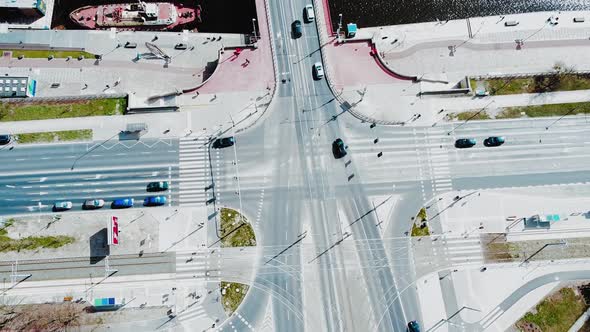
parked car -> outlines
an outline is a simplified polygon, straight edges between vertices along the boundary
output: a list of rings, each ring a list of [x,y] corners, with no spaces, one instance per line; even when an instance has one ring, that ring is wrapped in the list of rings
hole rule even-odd
[[[166,204],[166,197],[164,196],[149,196],[144,199],[144,206],[160,206]]]
[[[316,62],[313,66],[313,74],[315,79],[319,79],[323,78],[324,74],[323,66],[320,62]]]
[[[133,207],[134,203],[134,199],[132,198],[121,198],[113,201],[111,205],[111,208],[115,209],[128,208]]]
[[[484,146],[489,147],[496,147],[501,145],[505,143],[505,138],[500,136],[491,136],[493,137],[489,137],[484,140]]]
[[[294,38],[298,38],[302,36],[302,25],[301,21],[297,20],[293,22],[291,28],[292,26],[292,30],[293,36]]]
[[[346,147],[342,139],[338,138],[333,142],[332,149],[335,159],[339,159],[347,155]]]
[[[223,148],[232,146],[235,144],[235,140],[234,137],[227,137],[223,138],[220,138],[214,141],[213,146],[213,148]]]
[[[136,48],[137,46],[137,44],[133,42],[126,42],[124,46],[126,48]]]
[[[416,321],[410,321],[407,326],[409,332],[420,332],[420,326],[418,322]]]
[[[12,140],[12,136],[8,134],[3,134],[5,135],[0,135],[0,145],[5,145],[9,144]]]
[[[161,182],[154,182],[148,183],[147,187],[147,191],[150,192],[155,192],[168,190],[169,186],[168,182],[164,181],[159,181]]]
[[[65,211],[70,210],[71,209],[73,205],[72,202],[68,201],[59,201],[54,203],[53,210],[54,212]]]
[[[104,206],[104,200],[100,199],[96,199],[92,200],[86,200],[83,204],[83,209],[88,210],[100,209],[101,208]]]
[[[476,145],[476,140],[472,138],[462,138],[456,140],[455,145],[456,148],[470,148]]]
[[[174,49],[179,50],[186,50],[188,46],[186,46],[188,45],[183,43],[179,43],[174,46]]]
[[[305,6],[305,18],[308,23],[314,21],[315,17],[315,15],[313,7],[311,4],[309,4]]]

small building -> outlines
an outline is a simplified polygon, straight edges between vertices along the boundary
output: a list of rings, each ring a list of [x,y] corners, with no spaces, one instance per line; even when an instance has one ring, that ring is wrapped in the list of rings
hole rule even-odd
[[[31,79],[27,77],[0,76],[0,98],[15,98],[34,97],[36,90],[36,80]]]
[[[35,17],[39,18],[45,16],[47,9],[46,4],[44,0],[0,0],[0,12],[16,17],[23,16],[35,18]]]
[[[354,23],[348,23],[346,27],[346,38],[354,38],[356,35],[357,29],[357,25]]]

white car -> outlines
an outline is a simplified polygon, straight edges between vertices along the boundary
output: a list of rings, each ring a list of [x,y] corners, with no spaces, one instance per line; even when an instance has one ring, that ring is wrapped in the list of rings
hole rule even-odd
[[[316,79],[320,79],[324,77],[324,72],[322,64],[320,62],[316,62],[313,66],[313,73]]]
[[[315,15],[313,7],[311,4],[309,4],[305,6],[305,10],[306,18],[307,22],[311,22],[315,19]]]

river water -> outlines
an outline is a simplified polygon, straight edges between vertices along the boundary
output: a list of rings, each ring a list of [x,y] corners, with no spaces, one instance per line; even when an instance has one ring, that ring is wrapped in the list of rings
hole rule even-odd
[[[330,12],[334,29],[338,26],[338,13],[343,13],[343,24],[354,22],[360,27],[368,27],[403,24],[435,21],[440,20],[462,19],[470,17],[500,15],[542,11],[590,10],[590,0],[328,0],[330,4]]]

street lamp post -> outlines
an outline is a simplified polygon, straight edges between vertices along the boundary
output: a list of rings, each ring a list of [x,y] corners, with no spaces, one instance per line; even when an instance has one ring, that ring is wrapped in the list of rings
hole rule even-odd
[[[342,25],[342,15],[340,12],[339,17],[339,21],[337,31],[337,39],[339,43],[341,40],[340,34]]]
[[[573,107],[575,108],[570,109],[567,113],[563,115],[559,118],[546,127],[546,130],[549,130],[550,127],[554,125],[554,124],[558,122],[565,117],[570,114],[577,110],[579,108]]]
[[[256,26],[256,19],[254,18],[252,18],[253,30],[254,39],[257,41],[258,37],[257,39]]]
[[[532,254],[523,261],[521,265],[527,264],[531,259],[542,251],[546,248],[550,246],[566,246],[568,242],[564,241],[558,241],[560,242],[548,243],[547,243],[538,250]]]
[[[466,120],[462,123],[455,127],[450,131],[446,134],[449,135],[454,132],[454,131],[465,124],[469,121],[474,118],[487,109],[488,105],[489,106],[496,101],[494,100],[492,100],[481,109]]]
[[[241,218],[243,218],[243,213],[241,194],[240,183],[239,170],[237,152],[236,144],[235,141],[233,147],[234,149],[235,165],[238,190],[237,193],[239,201]],[[235,123],[231,114],[229,116],[232,123],[232,135],[235,140]]]

